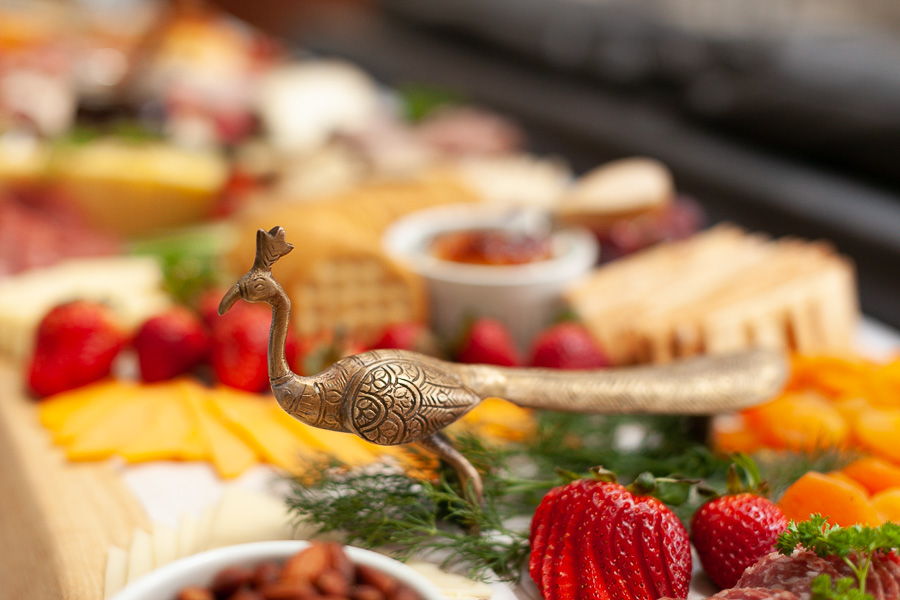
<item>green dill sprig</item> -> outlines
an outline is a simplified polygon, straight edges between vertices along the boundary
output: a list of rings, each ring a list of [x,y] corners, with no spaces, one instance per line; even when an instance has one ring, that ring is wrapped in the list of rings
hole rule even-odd
[[[346,471],[324,478],[315,484],[304,484],[296,479],[287,502],[298,523],[312,525],[319,534],[339,532],[348,544],[387,550],[403,561],[414,555],[439,557],[443,567],[463,566],[470,577],[483,581],[495,576],[501,580],[514,581],[518,579],[529,552],[528,535],[524,527],[511,527],[497,505],[503,491],[496,483],[485,490],[485,503],[479,507],[468,501],[443,471],[437,481],[421,481],[401,472],[362,469]]]
[[[296,520],[305,522],[322,534],[340,532],[348,543],[387,551],[402,559],[417,556],[438,557],[445,565],[466,568],[470,577],[483,580],[493,575],[511,582],[519,577],[529,553],[527,532],[532,514],[548,490],[569,480],[559,474],[568,472],[570,477],[589,476],[590,469],[600,464],[616,473],[622,483],[633,482],[642,472],[696,479],[724,492],[730,457],[715,454],[704,443],[703,421],[682,417],[577,415],[547,412],[536,413],[537,431],[524,441],[489,447],[474,435],[456,435],[453,444],[483,476],[484,504],[478,508],[463,500],[454,470],[443,464],[438,477],[429,481],[420,480],[397,468],[314,471],[294,481],[288,504]],[[754,455],[763,477],[781,489],[796,472],[804,473],[807,465],[834,462],[842,458],[779,455],[779,461]],[[695,509],[707,499],[694,490],[683,504],[671,507],[683,522],[688,523]],[[419,456],[425,465],[433,457],[409,445],[411,456]]]
[[[814,514],[809,520],[800,522],[791,522],[788,527],[779,537],[776,543],[776,549],[784,555],[789,556],[798,547],[814,552],[819,557],[837,557],[847,564],[856,579],[854,583],[859,592],[866,594],[866,580],[874,555],[879,552],[888,552],[900,546],[900,525],[890,522],[874,527],[859,525],[844,527],[828,524],[826,518],[819,514]]]

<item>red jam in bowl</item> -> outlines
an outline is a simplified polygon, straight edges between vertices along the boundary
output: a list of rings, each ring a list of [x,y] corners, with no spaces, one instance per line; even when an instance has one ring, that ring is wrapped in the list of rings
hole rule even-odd
[[[501,229],[474,229],[468,230],[447,232],[436,235],[431,242],[430,253],[440,259],[463,264],[500,266],[529,264],[553,258],[552,246],[550,236],[534,235],[517,231]]]

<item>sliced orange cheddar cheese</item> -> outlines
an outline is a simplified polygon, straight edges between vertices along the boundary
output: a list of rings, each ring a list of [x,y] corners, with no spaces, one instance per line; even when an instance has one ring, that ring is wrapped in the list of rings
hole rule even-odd
[[[56,430],[62,426],[73,412],[84,406],[109,393],[115,394],[123,389],[134,388],[133,384],[120,382],[110,379],[109,379],[55,395],[40,401],[38,405],[38,413],[40,421],[47,429]]]
[[[202,436],[197,415],[190,405],[191,398],[200,395],[206,395],[206,388],[194,380],[186,379],[178,379],[173,382],[173,395],[178,398],[178,408],[182,418],[187,426],[183,445],[178,452],[178,458],[185,460],[203,460],[209,458],[209,449]]]
[[[78,434],[118,407],[125,400],[133,394],[137,386],[120,385],[105,390],[89,402],[85,402],[70,412],[65,419],[53,433],[54,442],[64,445],[72,443]]]
[[[292,433],[312,450],[332,456],[345,464],[353,466],[367,464],[375,461],[382,452],[378,451],[380,447],[368,444],[354,435],[346,433],[321,429],[304,424],[285,412],[277,403],[273,402],[270,408],[273,418]]]
[[[183,459],[184,449],[191,434],[191,426],[186,417],[188,411],[182,398],[183,394],[177,383],[165,382],[157,384],[143,386],[142,395],[154,404],[150,417],[142,428],[129,440],[119,448],[119,454],[129,462],[143,462],[151,460]]]
[[[269,398],[217,387],[211,395],[212,405],[220,418],[224,420],[228,428],[239,436],[267,461],[290,472],[296,472],[303,461],[311,461],[314,457],[310,447],[274,418]]]
[[[77,434],[66,450],[67,457],[72,460],[97,460],[106,458],[112,455],[132,438],[148,420],[154,407],[150,401],[133,391],[133,397],[124,398],[98,419]]]
[[[535,424],[532,411],[518,406],[501,398],[490,397],[485,399],[461,419],[456,426],[467,427],[477,434],[499,441],[521,441],[533,433],[535,428]]]
[[[256,463],[258,458],[257,453],[237,435],[222,423],[211,405],[211,400],[205,392],[200,395],[193,394],[188,397],[187,404],[198,424],[197,429],[200,438],[206,447],[208,455],[219,475],[227,479],[239,476]]]

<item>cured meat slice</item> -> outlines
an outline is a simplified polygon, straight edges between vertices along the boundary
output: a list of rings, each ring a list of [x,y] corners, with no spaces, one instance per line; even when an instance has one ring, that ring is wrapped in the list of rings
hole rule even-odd
[[[866,580],[866,593],[871,595],[877,600],[900,600],[900,558],[893,552],[889,554],[882,554],[878,553],[873,557]],[[838,572],[840,577],[850,577],[856,579],[849,566],[842,560],[836,557],[830,557],[829,561]]]
[[[884,598],[894,600],[900,598],[900,558],[895,551],[887,555],[877,554],[873,563],[874,569],[878,574],[881,580],[884,591]]]
[[[787,590],[764,588],[731,588],[719,592],[711,597],[710,600],[714,599],[719,600],[797,600],[798,596],[792,592]]]
[[[709,597],[708,600],[798,600],[798,596],[791,591],[767,588],[729,588],[720,591],[714,595]],[[658,600],[678,600],[678,599],[670,597],[663,597]]]
[[[828,560],[818,557],[814,553],[806,551],[799,551],[789,556],[785,556],[777,552],[773,552],[763,557],[756,563],[746,569],[737,583],[736,588],[765,588],[792,592],[801,600],[809,600],[811,596],[810,585],[813,579],[822,574],[827,574],[836,579],[841,575]]]

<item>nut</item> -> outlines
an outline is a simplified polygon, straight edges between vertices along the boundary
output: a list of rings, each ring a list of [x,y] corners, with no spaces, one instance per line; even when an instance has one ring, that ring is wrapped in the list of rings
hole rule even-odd
[[[304,581],[294,581],[281,580],[266,585],[260,589],[262,597],[266,600],[308,600],[317,596],[315,589],[308,583]]]
[[[223,568],[215,577],[209,587],[210,591],[217,597],[222,598],[228,597],[242,587],[248,586],[252,579],[253,572],[248,568],[237,566]]]
[[[256,591],[252,590],[248,588],[242,588],[227,598],[230,600],[264,600],[263,596],[262,596]]]
[[[343,546],[335,542],[326,544],[329,552],[329,558],[331,566],[335,569],[342,575],[344,579],[351,583],[355,577],[356,567],[344,550]]]
[[[310,582],[314,581],[326,570],[330,567],[330,552],[325,544],[313,544],[287,560],[282,571],[281,579],[287,581],[297,581]]]
[[[378,570],[366,565],[357,565],[357,581],[361,584],[372,586],[382,593],[385,597],[390,598],[397,587],[398,583],[394,578]]]
[[[274,562],[263,562],[256,566],[253,572],[253,585],[257,588],[261,588],[270,583],[278,581],[281,577],[282,567]]]
[[[390,598],[390,600],[420,600],[418,594],[411,588],[407,586],[399,583],[394,592]]]
[[[282,567],[274,562],[264,562],[251,569],[239,566],[226,567],[218,572],[208,587],[189,586],[182,589],[175,600],[422,600],[415,591],[389,575],[374,568],[353,563],[338,543],[314,543],[304,550],[289,558]]]
[[[350,589],[351,581],[344,577],[341,572],[333,568],[322,573],[315,581],[315,585],[324,595],[331,596],[338,596],[346,598]]]
[[[176,600],[216,600],[212,592],[205,588],[194,586],[193,586],[182,589],[179,593]]]

